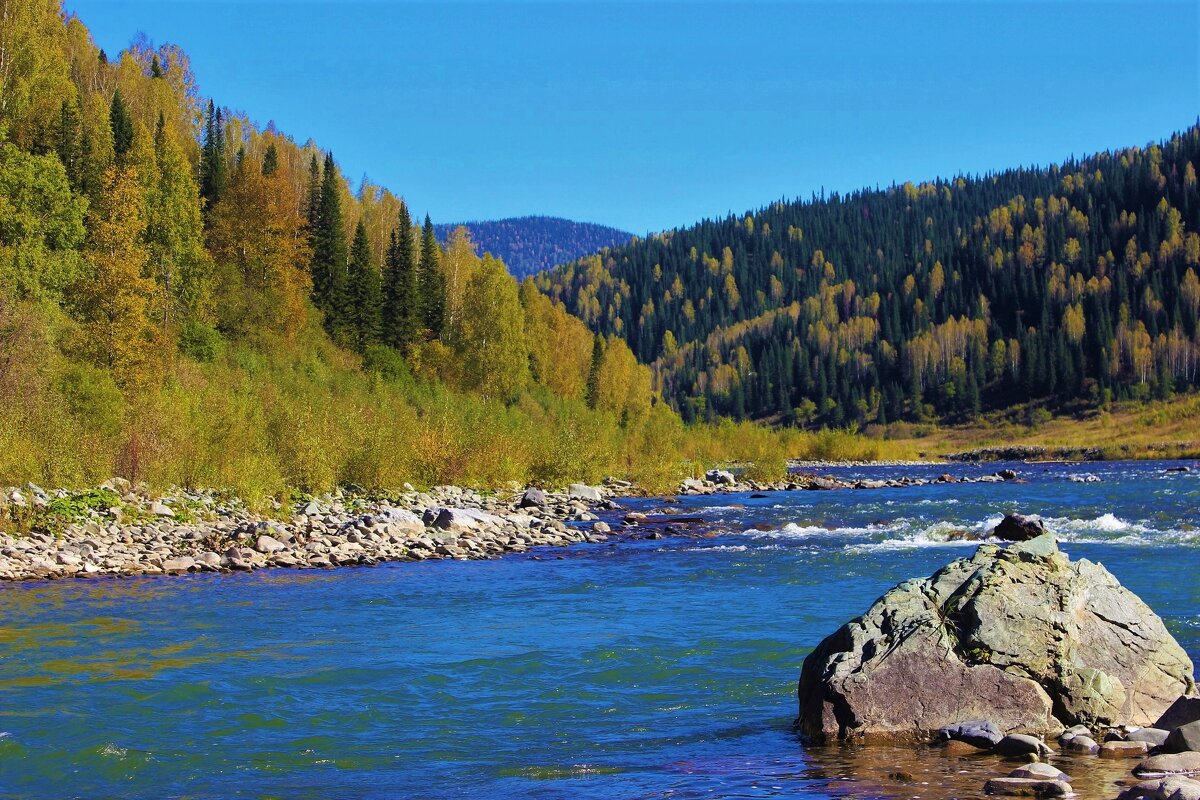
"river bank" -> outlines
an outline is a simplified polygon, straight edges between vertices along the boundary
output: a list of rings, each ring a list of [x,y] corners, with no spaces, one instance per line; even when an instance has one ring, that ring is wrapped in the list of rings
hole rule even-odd
[[[618,499],[644,495],[634,484],[610,478],[601,486],[574,484],[559,492],[513,487],[494,493],[443,485],[424,492],[411,488],[382,496],[353,490],[300,501],[289,508],[278,503],[266,514],[253,511],[242,499],[215,491],[172,491],[162,496],[115,477],[93,490],[49,492],[35,485],[5,488],[0,506],[0,520],[8,519],[10,531],[0,530],[0,580],[47,580],[78,577],[159,575],[280,568],[309,569],[437,559],[484,559],[544,547],[604,542],[612,533],[650,525],[654,539],[706,521],[702,518],[634,513],[603,521],[597,513],[622,511]],[[998,483],[1019,478],[1016,470],[1003,469],[991,474],[846,480],[813,472],[793,473],[784,481],[760,482],[718,468],[679,484],[678,496],[749,493],[754,498],[768,493],[917,487],[935,483]]]

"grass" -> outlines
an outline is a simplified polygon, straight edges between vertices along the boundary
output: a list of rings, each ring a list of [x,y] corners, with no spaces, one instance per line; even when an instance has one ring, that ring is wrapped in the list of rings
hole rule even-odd
[[[1050,449],[1097,449],[1104,459],[1200,458],[1200,395],[1184,395],[1163,402],[1114,404],[1110,409],[1079,408],[1072,413],[1048,417],[1034,413],[1039,406],[1022,406],[987,415],[975,422],[951,426],[898,423],[869,432],[881,436],[901,451],[911,452],[915,457],[932,458],[973,449],[1019,445],[1041,446]]]

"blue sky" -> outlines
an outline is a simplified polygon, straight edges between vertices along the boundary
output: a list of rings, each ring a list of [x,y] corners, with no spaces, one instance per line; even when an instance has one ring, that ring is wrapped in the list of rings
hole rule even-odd
[[[608,224],[639,233],[684,226],[703,218],[745,211],[784,197],[1052,162],[1102,149],[1146,143],[1192,124],[1200,114],[1200,2],[877,3],[739,2],[644,3],[534,2],[197,2],[193,0],[64,0],[112,55],[143,30],[155,43],[176,42],[189,53],[203,93],[263,124],[270,120],[301,142],[310,137],[333,154],[354,183],[364,174],[406,197],[415,211],[445,222],[547,213]]]

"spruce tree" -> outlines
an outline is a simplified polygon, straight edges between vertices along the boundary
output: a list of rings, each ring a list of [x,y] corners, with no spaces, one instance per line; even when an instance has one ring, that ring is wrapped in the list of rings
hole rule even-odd
[[[310,236],[315,232],[319,215],[322,180],[320,166],[315,152],[310,159],[308,183],[305,198],[306,205],[305,210],[306,226]]]
[[[310,264],[314,303],[325,315],[325,327],[332,334],[343,330],[349,321],[348,316],[349,307],[346,276],[347,252],[341,205],[340,178],[331,154],[326,154],[321,188],[312,238],[312,256]]]
[[[380,343],[382,331],[382,309],[383,299],[380,275],[371,262],[371,257],[365,224],[361,220],[357,226],[350,256],[349,269],[350,295],[352,299],[352,315],[354,331],[354,343],[359,352],[365,352],[367,348]]]
[[[83,154],[80,115],[79,107],[63,99],[60,111],[60,121],[56,146],[56,151],[65,169],[72,189],[77,190],[81,189],[83,170]]]
[[[152,59],[151,68],[151,77],[156,79],[164,77],[164,74],[158,56],[154,55]]]
[[[264,176],[270,176],[276,173],[278,169],[278,152],[275,144],[272,140],[268,145],[264,154],[261,171]]]
[[[134,132],[132,120],[127,107],[123,100],[120,90],[118,88],[114,93],[110,109],[110,124],[112,131],[115,157],[119,163],[124,162],[124,156],[132,148]]]
[[[384,339],[387,344],[407,354],[415,342],[422,324],[416,271],[413,258],[411,234],[412,222],[406,204],[401,201],[396,229],[392,233],[387,256],[386,289],[384,303]]]
[[[440,248],[437,242],[430,217],[426,215],[422,234],[420,268],[421,278],[422,313],[423,321],[427,336],[431,339],[441,338],[445,327],[446,297],[445,280],[440,267]]]
[[[586,386],[586,402],[589,408],[595,409],[599,403],[600,383],[600,375],[604,354],[604,344],[603,337],[597,333],[593,340],[593,346]]]
[[[227,181],[227,174],[224,147],[224,137],[222,116],[220,110],[216,108],[214,102],[209,100],[204,140],[202,148],[200,168],[201,178],[201,195],[205,201],[205,211],[211,209],[219,199]]]

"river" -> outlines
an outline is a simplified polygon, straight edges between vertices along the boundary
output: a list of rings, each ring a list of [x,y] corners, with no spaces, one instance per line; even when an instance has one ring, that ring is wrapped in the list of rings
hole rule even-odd
[[[1070,557],[1099,560],[1155,610],[1196,661],[1200,649],[1200,472],[1166,472],[1172,462],[1109,463],[1082,465],[1012,465],[1027,482],[812,492],[629,500],[626,507],[703,516],[707,524],[690,535],[536,551],[491,561],[438,561],[319,571],[288,571],[0,585],[0,798],[570,798],[943,797],[978,795],[985,776],[1003,773],[989,758],[952,762],[935,751],[805,749],[792,730],[801,660],[815,644],[901,579],[925,575],[976,546],[947,540],[952,530],[985,530],[1007,509],[1042,515]],[[1081,796],[1112,797],[1128,763],[1063,760]],[[1006,465],[834,467],[820,472],[841,477],[980,475]]]

